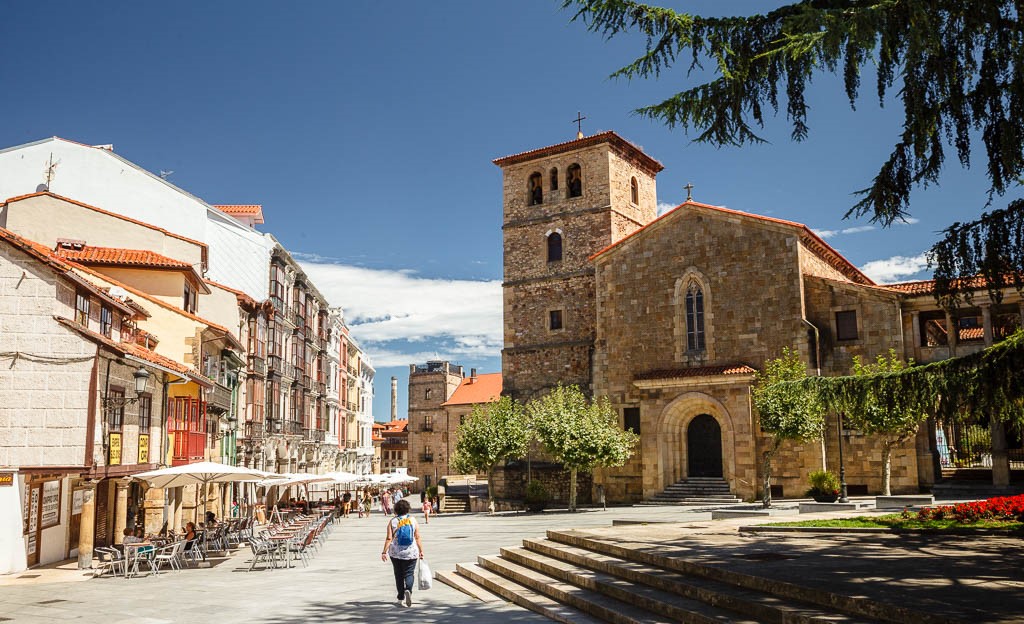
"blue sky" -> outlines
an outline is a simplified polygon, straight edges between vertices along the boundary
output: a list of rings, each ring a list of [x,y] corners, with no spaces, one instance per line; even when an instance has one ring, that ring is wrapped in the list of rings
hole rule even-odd
[[[658,178],[659,202],[670,207],[685,199],[684,184],[693,182],[695,200],[802,222],[822,233],[840,252],[881,281],[924,278],[920,256],[948,224],[980,215],[987,198],[982,158],[968,172],[950,159],[939,186],[914,193],[911,222],[885,230],[841,218],[854,201],[851,192],[868,185],[901,129],[898,105],[878,106],[869,76],[857,112],[851,112],[837,79],[819,77],[809,95],[811,136],[804,143],[791,143],[784,115],[769,120],[763,133],[770,143],[738,149],[694,145],[688,135],[633,116],[631,110],[675,94],[686,81],[684,68],[670,70],[658,81],[612,81],[607,75],[643,51],[643,38],[623,37],[608,42],[568,19],[558,0],[502,2],[440,0],[436,2],[190,2],[159,3],[6,2],[5,54],[1,60],[0,147],[56,135],[92,144],[113,143],[118,153],[152,171],[174,170],[169,180],[211,203],[261,203],[268,230],[299,255],[321,290],[346,310],[351,327],[378,367],[374,415],[387,420],[391,375],[399,376],[400,415],[404,416],[408,364],[441,357],[486,372],[501,370],[501,176],[493,158],[572,139],[577,110],[585,114],[584,133],[615,130],[667,166]],[[774,2],[685,2],[693,12],[763,10]]]

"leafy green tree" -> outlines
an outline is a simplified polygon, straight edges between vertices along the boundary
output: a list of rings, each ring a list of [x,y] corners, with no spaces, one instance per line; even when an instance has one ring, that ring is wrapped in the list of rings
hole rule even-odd
[[[592,402],[588,400],[577,386],[564,386],[560,385],[544,396],[533,400],[527,404],[527,412],[539,440],[549,454],[566,466],[570,475],[569,511],[576,511],[578,471],[589,472],[599,466],[610,467],[623,465],[632,455],[639,437],[631,431],[625,431],[619,426],[617,414],[605,397]]]
[[[451,462],[453,467],[460,472],[485,472],[488,477],[489,508],[494,511],[494,472],[499,463],[511,458],[518,458],[526,455],[533,436],[523,406],[510,397],[504,396],[494,403],[474,406],[473,411],[458,429],[458,439]]]
[[[806,367],[795,350],[784,348],[781,357],[765,362],[763,369],[756,374],[752,394],[753,403],[758,412],[762,432],[769,436],[769,443],[762,455],[762,468],[763,484],[762,503],[764,508],[771,507],[771,492],[772,460],[785,440],[804,442],[821,438],[824,431],[824,408],[814,388],[801,384],[789,384],[780,382],[794,382],[807,378]]]
[[[926,417],[926,413],[909,393],[894,391],[890,385],[874,385],[864,396],[864,400],[848,406],[841,400],[831,400],[833,408],[843,411],[848,424],[866,434],[880,437],[883,466],[882,494],[890,496],[891,458],[892,450],[913,437],[917,432],[921,423]],[[901,361],[894,349],[890,349],[887,355],[880,355],[872,362],[864,363],[858,355],[853,358],[853,376],[885,375],[899,373],[914,365]]]
[[[937,183],[948,151],[953,151],[963,167],[969,167],[973,141],[982,142],[991,197],[1020,185],[1024,169],[1024,29],[1017,0],[803,0],[760,14],[732,17],[703,17],[627,0],[563,0],[563,5],[592,30],[608,38],[633,31],[646,37],[646,52],[611,75],[628,79],[656,78],[681,63],[687,71],[672,76],[712,76],[705,82],[689,86],[661,102],[636,110],[639,115],[696,133],[696,141],[721,146],[764,142],[759,133],[766,115],[777,113],[782,94],[793,140],[800,141],[809,135],[809,109],[805,91],[815,76],[825,73],[842,74],[844,92],[853,108],[861,97],[861,73],[867,67],[875,74],[874,94],[882,104],[891,92],[899,98],[904,120],[891,152],[868,187],[858,192],[860,199],[845,213],[888,225],[907,216],[913,188]],[[979,273],[997,281],[987,286],[995,294],[1009,271],[1024,272],[1024,202],[1016,201],[973,222],[953,224],[930,252],[930,262],[937,268],[938,294],[945,304],[954,304],[970,292],[965,280]],[[1021,291],[1024,281],[1019,276],[1012,283]]]

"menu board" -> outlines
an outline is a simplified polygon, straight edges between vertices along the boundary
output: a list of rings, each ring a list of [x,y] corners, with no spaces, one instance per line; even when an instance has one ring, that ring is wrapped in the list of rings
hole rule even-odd
[[[26,511],[28,519],[28,532],[27,555],[31,556],[36,553],[37,546],[38,510],[40,489],[32,486],[29,498],[29,505]]]
[[[109,448],[108,465],[121,465],[122,442],[121,433],[109,433]]]
[[[42,486],[42,501],[41,526],[43,529],[58,525],[60,522],[60,481],[45,481]]]
[[[84,502],[84,497],[85,491],[80,489],[74,491],[73,495],[72,506],[72,515],[76,515],[81,514]]]
[[[138,440],[138,463],[142,464],[149,463],[149,434],[140,434]]]

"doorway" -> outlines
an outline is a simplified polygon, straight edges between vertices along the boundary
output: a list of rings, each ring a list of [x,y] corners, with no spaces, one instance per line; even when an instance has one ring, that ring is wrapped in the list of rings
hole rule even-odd
[[[700,414],[691,421],[687,429],[687,443],[688,477],[723,477],[721,428],[716,419],[708,414]]]

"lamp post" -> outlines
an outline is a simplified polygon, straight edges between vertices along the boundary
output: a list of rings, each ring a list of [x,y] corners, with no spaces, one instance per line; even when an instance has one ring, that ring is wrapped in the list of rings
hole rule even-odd
[[[837,412],[837,427],[839,458],[839,475],[841,488],[838,502],[843,503],[848,503],[849,501],[847,494],[847,486],[845,478],[845,469],[843,453],[842,427],[842,412]]]

